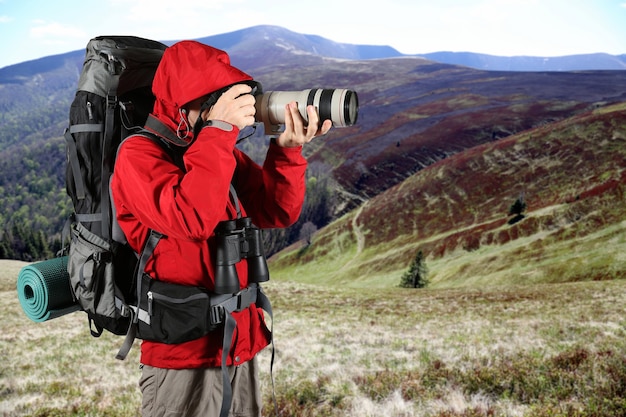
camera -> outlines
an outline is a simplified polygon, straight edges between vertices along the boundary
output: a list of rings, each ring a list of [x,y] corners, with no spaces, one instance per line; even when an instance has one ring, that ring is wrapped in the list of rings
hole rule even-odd
[[[269,280],[269,272],[264,253],[260,228],[253,225],[249,217],[244,217],[233,220],[223,221],[218,224],[215,232],[216,240],[215,263],[215,293],[220,294],[236,293],[241,289],[235,265],[243,259],[247,260],[249,282],[264,282]]]
[[[298,105],[298,109],[304,120],[308,121],[306,106],[311,105],[315,106],[319,113],[320,123],[328,119],[332,121],[334,127],[345,127],[355,125],[358,115],[358,97],[355,91],[347,89],[321,89],[317,88],[298,91],[271,91],[256,94],[256,121],[264,123],[266,132],[276,131],[280,125],[285,125],[285,106],[290,102],[295,101]]]

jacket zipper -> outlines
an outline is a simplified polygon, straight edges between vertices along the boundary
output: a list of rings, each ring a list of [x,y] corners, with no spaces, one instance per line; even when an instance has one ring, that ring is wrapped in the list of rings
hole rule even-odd
[[[93,116],[92,103],[88,101],[87,104],[87,108],[89,120],[93,120]]]
[[[152,291],[148,291],[147,293],[148,301],[148,315],[151,316],[152,316],[152,309],[153,299],[153,295]]]

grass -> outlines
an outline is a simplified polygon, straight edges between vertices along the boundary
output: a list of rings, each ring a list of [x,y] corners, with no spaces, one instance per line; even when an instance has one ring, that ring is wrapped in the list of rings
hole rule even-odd
[[[392,288],[360,289],[301,284],[274,278],[266,287],[273,304],[275,317],[276,355],[274,369],[277,403],[282,416],[421,416],[446,417],[495,416],[626,416],[626,280],[472,288],[411,290]],[[0,302],[4,308],[0,334],[0,416],[138,416],[140,397],[136,384],[139,377],[137,346],[124,363],[113,359],[122,338],[106,334],[99,339],[90,337],[84,314],[75,313],[44,323],[30,323],[19,306],[14,288],[16,265],[4,262],[0,262]],[[269,371],[270,351],[260,354],[265,415],[273,415]]]
[[[8,279],[3,268],[0,298],[3,308],[0,343],[0,415],[5,416],[136,416],[140,396],[136,388],[136,381],[139,376],[137,350],[133,351],[130,359],[125,362],[115,361],[114,355],[122,339],[108,335],[96,340],[90,336],[85,314],[75,313],[43,323],[32,323],[22,311],[17,300],[17,293],[14,286],[16,275],[11,274]],[[9,290],[7,284],[12,281],[14,287]],[[0,265],[4,266],[7,261],[2,261]]]
[[[625,277],[626,259],[623,254],[626,249],[626,224],[619,223],[570,240],[559,241],[548,233],[539,233],[526,237],[522,237],[501,246],[482,245],[475,253],[460,250],[445,258],[429,263],[435,274],[433,278],[436,287],[439,282],[447,286],[530,284],[553,282],[568,282],[589,279],[617,279]]]
[[[278,336],[290,341],[288,346],[278,345],[277,379],[279,399],[287,415],[485,416],[620,415],[626,413],[623,378],[626,374],[623,308],[619,304],[626,288],[623,281],[497,288],[486,290],[378,290],[373,293],[350,290],[329,290],[284,283],[271,290],[277,313]],[[299,352],[294,345],[296,340],[304,343]]]

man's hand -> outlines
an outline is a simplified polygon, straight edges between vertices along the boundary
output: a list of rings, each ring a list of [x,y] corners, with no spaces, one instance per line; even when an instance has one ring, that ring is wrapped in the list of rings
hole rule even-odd
[[[310,105],[306,108],[308,119],[308,125],[305,126],[305,121],[300,114],[296,102],[291,102],[285,106],[285,129],[276,140],[277,145],[284,147],[296,147],[301,146],[311,141],[314,137],[324,135],[329,131],[332,126],[332,120],[325,120],[320,127],[319,120],[319,116],[314,106]]]
[[[222,94],[213,107],[204,112],[202,116],[204,120],[220,120],[231,124],[239,128],[240,130],[247,126],[253,125],[255,121],[255,100],[254,96],[250,94],[253,88],[245,84],[237,84],[232,87]]]

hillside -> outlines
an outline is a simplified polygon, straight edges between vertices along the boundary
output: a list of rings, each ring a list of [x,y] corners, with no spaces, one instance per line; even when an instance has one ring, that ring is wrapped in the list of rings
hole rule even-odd
[[[358,91],[360,103],[358,123],[352,128],[337,129],[305,149],[314,174],[324,173],[323,183],[331,184],[335,197],[329,200],[320,219],[335,218],[349,212],[361,203],[400,183],[425,167],[464,150],[539,126],[556,122],[599,106],[626,100],[626,71],[600,71],[555,73],[478,71],[470,68],[443,64],[416,57],[391,58],[393,51],[364,46],[348,46],[310,35],[302,35],[279,28],[261,26],[242,31],[201,39],[207,43],[222,47],[231,54],[233,62],[262,82],[265,90],[301,90],[307,88],[350,88]],[[69,210],[69,203],[64,190],[65,149],[62,136],[82,63],[82,52],[77,51],[0,69],[0,222],[5,225],[22,223],[49,236],[59,235]],[[264,154],[265,144],[250,143],[247,149],[256,155]],[[315,225],[320,229],[327,223],[315,220]],[[388,56],[383,59],[364,59],[373,56]],[[297,229],[289,235],[299,236]]]
[[[432,287],[475,286],[626,278],[625,190],[626,182],[626,102],[589,112],[458,153],[419,172],[400,184],[369,200],[357,209],[317,233],[310,247],[298,245],[275,256],[271,263],[274,277],[313,283],[330,283],[361,287],[387,287],[395,285],[419,249],[425,254]],[[528,207],[525,218],[510,225],[509,209],[522,192]]]
[[[353,75],[350,81],[356,84],[363,104],[357,125],[324,142],[324,147],[310,159],[333,164],[335,178],[348,191],[366,198],[371,197],[401,181],[430,164],[460,151],[523,131],[564,119],[595,106],[626,99],[626,72],[556,73],[512,73],[479,71],[436,64],[429,61],[388,60],[369,63],[345,63],[343,67],[364,77],[367,72],[371,78],[359,81]]]

